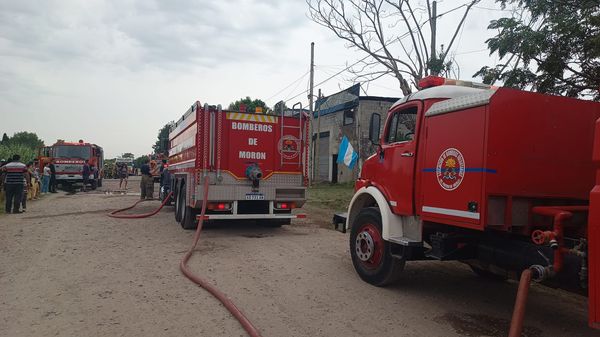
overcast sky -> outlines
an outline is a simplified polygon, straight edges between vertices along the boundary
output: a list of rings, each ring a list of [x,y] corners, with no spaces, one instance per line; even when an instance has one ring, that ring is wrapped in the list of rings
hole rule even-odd
[[[169,121],[178,119],[194,101],[225,106],[239,98],[247,96],[264,99],[271,108],[280,99],[290,99],[289,106],[298,101],[307,104],[306,94],[300,94],[307,88],[310,57],[310,42],[315,41],[315,84],[324,80],[365,55],[348,48],[329,31],[309,20],[305,0],[230,0],[226,1],[190,0],[58,0],[54,1],[0,0],[0,131],[10,135],[19,131],[36,132],[48,145],[60,138],[71,142],[81,139],[103,146],[108,159],[130,151],[137,156],[150,153],[159,129]],[[492,0],[484,0],[474,9],[453,49],[463,79],[470,80],[472,74],[484,65],[492,65],[496,60],[488,56],[484,41],[495,33],[486,29],[490,20],[507,15]],[[368,86],[367,95],[401,97],[394,78],[383,78]],[[438,43],[446,43],[462,12],[457,10],[439,19]],[[325,94],[332,94],[352,84],[352,77],[343,73],[320,86]],[[459,0],[438,1],[438,13],[456,7]]]

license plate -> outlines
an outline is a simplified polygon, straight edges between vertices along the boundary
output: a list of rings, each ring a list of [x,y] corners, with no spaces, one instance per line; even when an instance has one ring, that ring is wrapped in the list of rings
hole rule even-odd
[[[265,198],[263,194],[259,193],[247,193],[245,197],[246,197],[246,200],[264,200]]]

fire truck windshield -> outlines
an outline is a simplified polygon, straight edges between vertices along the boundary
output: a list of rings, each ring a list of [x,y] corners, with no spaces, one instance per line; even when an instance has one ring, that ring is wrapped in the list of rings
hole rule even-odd
[[[86,146],[81,146],[75,145],[71,146],[65,145],[60,146],[56,146],[54,149],[54,158],[71,158],[90,159],[90,147]]]

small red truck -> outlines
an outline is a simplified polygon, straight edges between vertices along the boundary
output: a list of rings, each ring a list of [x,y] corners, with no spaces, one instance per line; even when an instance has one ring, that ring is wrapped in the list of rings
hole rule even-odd
[[[600,173],[598,169],[600,158],[600,103],[489,86],[429,76],[419,83],[422,90],[401,99],[390,108],[384,127],[380,128],[380,115],[374,114],[371,120],[369,138],[379,149],[363,164],[347,214],[336,218],[350,234],[350,253],[355,270],[363,280],[377,286],[384,286],[398,279],[407,260],[456,260],[466,263],[479,275],[492,278],[518,278],[525,269],[532,274],[533,280],[551,286],[589,295],[589,325],[600,328]]]
[[[38,160],[40,172],[42,172],[45,165],[53,160],[56,168],[56,180],[63,188],[77,184],[83,184],[83,180],[82,173],[84,161],[87,160],[90,167],[96,167],[99,174],[90,176],[89,183],[93,188],[102,186],[102,172],[104,164],[104,156],[102,147],[95,144],[88,143],[81,140],[77,142],[66,142],[63,140],[59,140],[51,146],[40,148],[38,154]]]
[[[234,220],[255,220],[270,226],[289,224],[290,220],[304,215],[291,213],[292,209],[301,207],[305,203],[308,180],[308,116],[300,109],[295,113],[274,115],[247,112],[227,111],[218,106],[201,105],[197,100],[174,125],[169,136],[170,145],[168,170],[175,203],[175,219],[186,229],[195,229],[199,210],[205,202],[207,207],[205,221]],[[208,200],[203,200],[204,178],[209,177]]]

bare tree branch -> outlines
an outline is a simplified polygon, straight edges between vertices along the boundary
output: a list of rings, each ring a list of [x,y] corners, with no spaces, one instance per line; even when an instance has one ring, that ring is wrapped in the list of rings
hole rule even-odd
[[[426,36],[431,35],[431,25],[426,24],[431,21],[431,5],[429,0],[421,7],[417,6],[418,0],[387,0],[306,0],[308,5],[310,18],[318,24],[330,30],[339,38],[346,42],[347,46],[364,52],[369,59],[350,68],[350,72],[355,76],[355,80],[364,79],[371,81],[387,75],[393,75],[397,80],[400,88],[405,96],[411,92],[412,88],[407,79],[414,85],[424,76],[431,73],[429,61],[430,56],[430,45],[426,40]],[[449,50],[462,26],[471,7],[481,0],[462,0],[466,2],[437,17],[466,6],[467,8],[448,46]],[[445,62],[449,51],[445,51],[441,60],[443,67],[449,66],[452,62]]]

